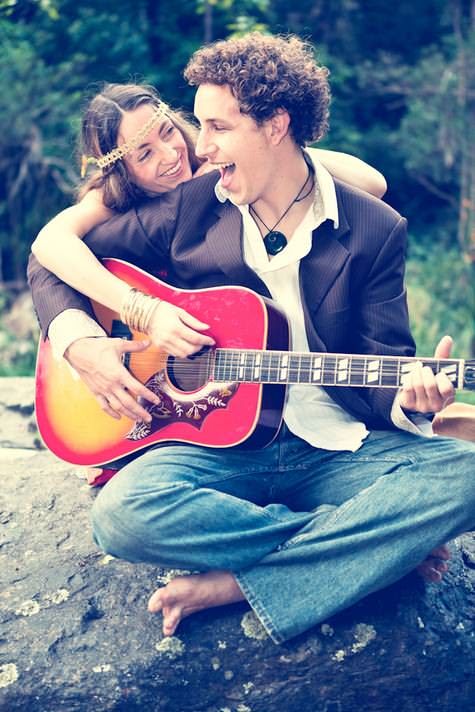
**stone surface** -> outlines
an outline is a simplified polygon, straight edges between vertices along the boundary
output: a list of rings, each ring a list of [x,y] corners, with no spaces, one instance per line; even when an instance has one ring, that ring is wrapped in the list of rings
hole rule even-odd
[[[152,590],[174,574],[151,566],[129,564],[104,555],[92,542],[88,514],[95,492],[87,487],[80,472],[37,447],[37,437],[31,428],[32,382],[27,379],[0,379],[0,400],[2,428],[0,514],[0,711],[5,712],[110,711],[205,712],[374,712],[386,711],[415,712],[471,712],[475,707],[475,539],[469,534],[456,541],[449,573],[441,586],[424,586],[415,574],[371,597],[294,640],[278,647],[269,639],[244,603],[200,613],[183,621],[174,638],[163,639],[160,618],[146,613],[146,602]]]
[[[34,310],[30,292],[27,287],[19,293],[11,296],[11,303],[8,309],[2,316],[2,324],[6,328],[19,339],[29,339],[33,338],[36,342],[38,331],[38,324]]]
[[[6,378],[0,379],[0,448],[20,448],[36,450],[43,447],[37,432],[34,414],[34,378]]]

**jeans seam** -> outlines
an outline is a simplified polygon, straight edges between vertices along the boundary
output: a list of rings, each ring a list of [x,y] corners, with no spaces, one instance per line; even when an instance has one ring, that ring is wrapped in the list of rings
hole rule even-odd
[[[282,643],[284,641],[284,637],[278,633],[270,615],[262,602],[258,600],[256,595],[248,581],[247,581],[244,573],[235,573],[233,574],[247,601],[255,613],[266,632],[273,641],[278,644]]]
[[[264,468],[260,469],[253,469],[236,471],[220,477],[219,478],[215,477],[211,479],[207,480],[200,481],[200,483],[196,485],[198,488],[203,487],[209,487],[210,484],[224,482],[237,477],[244,475],[252,475],[254,474],[259,475],[268,474],[270,475],[274,472],[268,469],[270,468]]]
[[[375,463],[375,462],[392,463],[399,465],[410,465],[416,462],[409,458],[407,458],[402,464],[400,459],[395,458],[381,457],[366,457],[358,456],[358,463],[366,462]],[[355,458],[340,456],[337,457],[333,458],[333,462],[353,463]]]

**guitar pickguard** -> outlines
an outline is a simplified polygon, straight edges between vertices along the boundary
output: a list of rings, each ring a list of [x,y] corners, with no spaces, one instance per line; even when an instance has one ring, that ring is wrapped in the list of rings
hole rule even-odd
[[[239,384],[235,383],[218,383],[210,382],[195,392],[191,393],[181,392],[172,387],[166,376],[166,369],[158,371],[143,384],[161,399],[158,404],[153,404],[141,398],[140,403],[152,417],[151,423],[137,422],[127,434],[126,439],[135,441],[144,439],[153,433],[173,423],[187,423],[195,428],[200,429],[208,415],[217,410],[226,408],[230,400],[237,392]]]

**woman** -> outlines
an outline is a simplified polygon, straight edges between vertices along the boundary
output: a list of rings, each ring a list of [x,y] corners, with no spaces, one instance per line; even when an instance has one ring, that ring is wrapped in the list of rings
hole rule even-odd
[[[90,103],[82,121],[82,173],[92,164],[98,168],[82,187],[77,204],[62,211],[43,228],[32,245],[32,250],[41,264],[77,290],[114,310],[122,303],[129,286],[107,271],[84,244],[81,239],[90,229],[147,198],[171,190],[181,183],[211,169],[196,156],[194,146],[197,130],[181,113],[166,106],[152,87],[132,84],[108,84]],[[359,159],[343,153],[317,149],[319,159],[335,177],[357,186],[380,198],[386,192],[386,183],[383,175]],[[196,320],[190,318],[197,329]]]

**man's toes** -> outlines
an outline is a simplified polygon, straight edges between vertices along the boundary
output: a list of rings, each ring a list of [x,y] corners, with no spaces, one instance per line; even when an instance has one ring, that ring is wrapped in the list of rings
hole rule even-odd
[[[437,558],[441,559],[445,561],[449,560],[451,557],[451,553],[449,548],[445,545],[441,545],[433,550],[431,553],[431,556]]]
[[[164,617],[163,622],[163,632],[165,636],[172,636],[174,633],[181,619],[181,613],[180,609],[176,608],[168,609],[164,607],[163,614]]]
[[[150,598],[148,602],[148,608],[149,612],[153,613],[157,613],[161,611],[163,607],[162,593],[162,589],[157,589]]]
[[[439,583],[442,579],[442,573],[438,569],[434,560],[427,559],[416,568],[419,574],[426,582],[433,583]]]
[[[434,583],[439,583],[442,581],[443,577],[443,573],[439,571],[437,567],[436,566],[432,566],[432,567],[428,569],[427,581]]]

